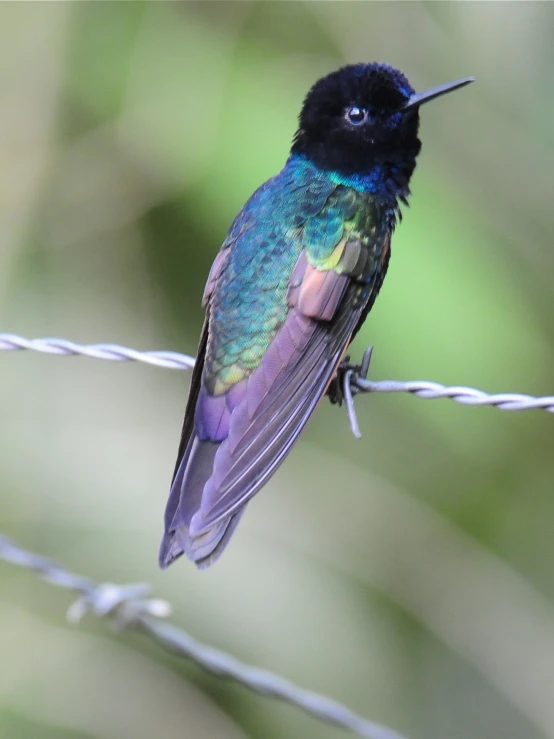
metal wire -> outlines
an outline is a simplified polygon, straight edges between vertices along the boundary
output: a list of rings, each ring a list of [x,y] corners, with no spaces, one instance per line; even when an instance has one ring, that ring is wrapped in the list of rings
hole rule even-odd
[[[10,351],[27,350],[59,355],[83,355],[93,358],[114,361],[137,361],[160,367],[172,369],[193,369],[195,359],[187,355],[166,351],[141,352],[130,348],[112,344],[81,345],[68,340],[55,338],[29,339],[16,335],[7,333],[0,333],[0,350]]]
[[[300,688],[271,672],[243,664],[228,654],[199,643],[184,631],[159,619],[171,611],[168,602],[148,597],[151,588],[144,584],[117,585],[109,583],[99,583],[65,569],[51,560],[27,551],[0,534],[0,558],[36,572],[53,584],[79,593],[79,599],[68,609],[69,621],[76,622],[89,610],[99,617],[107,617],[116,628],[140,630],[174,653],[192,660],[214,675],[234,680],[254,691],[292,704],[327,723],[336,725],[369,739],[404,739],[401,735],[384,726],[364,719],[336,701]],[[354,396],[359,393],[388,392],[407,392],[425,399],[447,398],[465,405],[488,405],[504,410],[542,409],[554,414],[554,396],[539,397],[510,393],[490,394],[474,388],[458,386],[449,387],[430,381],[371,381],[366,379],[371,357],[371,348],[365,352],[361,365],[344,367],[341,386],[352,430],[355,436],[361,437],[354,406]],[[82,345],[63,339],[50,338],[28,339],[15,334],[0,333],[0,350],[10,351],[27,350],[60,355],[80,355],[112,361],[136,361],[171,369],[193,369],[195,358],[180,353],[163,351],[144,352],[113,344]]]
[[[110,583],[98,583],[91,579],[69,571],[54,561],[26,550],[5,536],[0,535],[0,559],[31,570],[39,574],[50,583],[78,593],[80,598],[67,611],[68,620],[77,623],[88,610],[98,617],[105,617],[118,629],[134,629],[143,632],[169,651],[193,661],[209,672],[223,678],[231,679],[260,694],[287,702],[325,722],[350,731],[368,739],[405,739],[401,735],[383,725],[369,721],[356,714],[340,703],[316,693],[298,687],[284,678],[265,670],[244,664],[228,654],[200,643],[183,630],[160,619],[170,613],[170,606],[166,601],[150,598],[150,587],[145,584],[118,585]]]
[[[511,393],[490,394],[474,388],[459,386],[448,387],[438,383],[427,381],[410,381],[406,382],[390,380],[370,381],[354,373],[349,377],[355,392],[374,393],[406,392],[425,399],[447,398],[461,404],[477,406],[489,405],[502,410],[513,411],[539,409],[554,413],[554,396],[535,397],[530,395]],[[12,351],[19,350],[29,350],[51,354],[64,355],[82,355],[94,358],[116,361],[136,361],[171,369],[191,369],[194,365],[194,358],[180,353],[165,351],[152,351],[144,352],[113,344],[104,344],[82,345],[63,339],[52,338],[28,339],[14,334],[0,333],[0,350]]]

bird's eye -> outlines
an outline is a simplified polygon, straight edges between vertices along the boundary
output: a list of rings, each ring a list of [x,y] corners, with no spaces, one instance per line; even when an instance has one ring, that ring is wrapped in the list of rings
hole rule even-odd
[[[349,123],[356,126],[363,124],[367,120],[368,116],[368,112],[366,109],[355,106],[349,107],[346,112],[346,117]]]

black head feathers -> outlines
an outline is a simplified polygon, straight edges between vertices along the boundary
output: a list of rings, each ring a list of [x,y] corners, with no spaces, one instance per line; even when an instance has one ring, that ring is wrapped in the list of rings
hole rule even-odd
[[[367,173],[373,166],[387,160],[396,165],[399,158],[411,160],[413,169],[421,145],[417,137],[419,120],[417,107],[403,111],[414,91],[405,76],[399,71],[387,65],[375,64],[357,64],[344,67],[317,81],[306,96],[299,118],[299,128],[295,136],[292,151],[306,156],[319,167],[336,171],[346,176]]]
[[[306,95],[299,118],[299,128],[293,140],[292,153],[305,156],[322,169],[335,171],[346,177],[370,174],[376,167],[385,172],[385,176],[398,180],[399,187],[406,186],[415,166],[415,161],[421,147],[418,135],[420,105],[426,101],[471,82],[469,78],[417,95],[404,74],[389,65],[372,63],[348,65],[318,80]]]

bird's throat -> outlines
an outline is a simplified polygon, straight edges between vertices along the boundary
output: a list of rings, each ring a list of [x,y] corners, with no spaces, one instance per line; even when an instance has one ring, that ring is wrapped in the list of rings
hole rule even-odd
[[[304,155],[293,154],[291,159],[314,167],[320,174],[324,174],[337,184],[369,194],[378,198],[393,208],[398,200],[405,201],[409,194],[409,181],[416,164],[415,156],[409,160],[404,157],[401,161],[387,160],[374,162],[362,171],[352,171],[351,169],[333,168],[324,169]]]

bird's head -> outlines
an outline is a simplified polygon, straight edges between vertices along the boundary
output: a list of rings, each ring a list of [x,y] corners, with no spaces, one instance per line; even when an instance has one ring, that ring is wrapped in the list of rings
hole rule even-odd
[[[447,84],[417,95],[406,77],[399,71],[387,65],[373,63],[348,65],[318,80],[307,94],[299,118],[299,128],[294,138],[292,152],[303,155],[323,169],[336,171],[345,176],[369,172],[376,165],[388,162],[395,166],[406,164],[408,180],[415,165],[415,160],[420,149],[418,134],[420,105],[445,93],[468,84],[474,78],[468,78]]]

